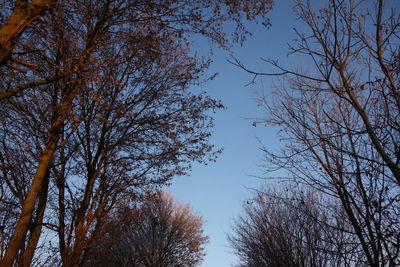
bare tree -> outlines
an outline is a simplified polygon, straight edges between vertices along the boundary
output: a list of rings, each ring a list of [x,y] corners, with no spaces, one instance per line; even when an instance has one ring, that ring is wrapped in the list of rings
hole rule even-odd
[[[281,127],[280,135],[285,142],[281,152],[274,152],[264,149],[267,156],[267,168],[283,168],[291,174],[291,178],[311,186],[338,199],[363,251],[365,264],[372,266],[394,266],[400,263],[400,223],[399,219],[400,195],[400,127],[399,77],[398,66],[400,17],[395,5],[389,1],[341,1],[331,0],[317,10],[313,8],[310,1],[296,1],[295,9],[299,17],[306,24],[307,32],[303,33],[296,31],[297,37],[296,43],[290,47],[290,52],[299,56],[305,64],[297,69],[287,69],[275,60],[266,60],[278,70],[274,73],[257,73],[247,69],[239,61],[235,63],[255,75],[284,75],[285,77],[277,88],[276,95],[272,102],[261,96],[258,103],[266,108],[267,117],[258,122]]]
[[[255,197],[244,204],[244,214],[235,221],[233,227],[233,234],[229,235],[228,239],[235,254],[239,256],[239,266],[283,266],[317,267],[330,266],[352,266],[360,264],[358,251],[354,241],[354,236],[346,232],[352,228],[342,217],[344,211],[335,206],[335,202],[329,201],[320,194],[312,191],[304,191],[287,186],[285,190],[276,190],[266,187],[258,190]],[[332,207],[335,212],[332,214]]]
[[[129,265],[136,266],[157,266],[161,267],[172,266],[198,266],[201,262],[205,254],[204,249],[208,239],[204,234],[202,229],[203,223],[201,217],[193,213],[189,205],[184,205],[174,200],[172,196],[164,192],[155,193],[146,196],[142,204],[134,208],[122,208],[116,216],[109,219],[109,221],[105,226],[102,242],[98,242],[89,254],[88,266],[95,264],[98,266],[125,266]]]

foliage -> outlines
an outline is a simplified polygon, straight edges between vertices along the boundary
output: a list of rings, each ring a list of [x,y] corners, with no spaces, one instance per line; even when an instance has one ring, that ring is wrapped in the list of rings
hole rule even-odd
[[[102,241],[96,244],[88,256],[88,266],[95,264],[97,266],[196,266],[200,264],[204,255],[204,247],[208,239],[203,233],[202,228],[203,223],[201,217],[193,213],[189,205],[184,205],[174,200],[172,196],[164,192],[160,192],[155,194],[148,194],[145,198],[142,204],[134,208],[124,208],[114,217],[110,218],[104,229]]]
[[[161,1],[145,0],[57,1],[35,0],[33,1],[1,1],[0,52],[0,102],[0,139],[1,187],[0,204],[3,227],[1,246],[1,266],[23,265],[29,266],[40,243],[44,251],[56,252],[63,265],[79,265],[88,249],[97,236],[107,215],[121,199],[139,195],[148,188],[168,184],[174,176],[188,174],[193,161],[203,162],[214,159],[218,154],[209,143],[212,125],[211,113],[223,106],[218,101],[191,89],[209,79],[203,75],[211,61],[207,58],[199,58],[191,49],[191,37],[199,35],[228,50],[228,36],[223,32],[224,22],[232,22],[237,26],[233,39],[243,41],[247,33],[243,20],[256,20],[268,25],[266,13],[271,7],[270,0],[248,1],[193,1],[179,0]],[[40,235],[43,231],[56,236],[50,244]]]

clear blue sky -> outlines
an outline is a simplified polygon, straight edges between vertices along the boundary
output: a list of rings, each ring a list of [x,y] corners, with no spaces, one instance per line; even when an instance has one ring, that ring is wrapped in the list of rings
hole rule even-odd
[[[258,166],[262,160],[262,154],[256,137],[260,137],[268,147],[276,146],[278,142],[274,130],[260,125],[256,127],[252,126],[252,120],[244,119],[262,116],[263,111],[257,107],[254,101],[256,91],[262,89],[270,92],[271,79],[258,79],[256,85],[244,86],[253,78],[226,61],[230,56],[227,52],[216,49],[213,58],[214,63],[209,71],[220,73],[216,79],[204,85],[201,89],[206,91],[212,96],[221,100],[228,109],[215,113],[215,124],[214,135],[210,141],[218,147],[223,147],[224,151],[216,163],[194,166],[191,176],[174,178],[172,185],[168,190],[179,200],[185,203],[189,202],[193,209],[201,214],[205,222],[204,232],[211,238],[206,250],[207,255],[201,267],[219,267],[232,266],[237,260],[236,256],[231,253],[226,240],[226,233],[230,232],[232,221],[241,211],[243,201],[250,196],[250,191],[246,188],[255,188],[260,184],[260,180],[249,175],[261,175],[264,171]],[[280,59],[283,63],[286,59],[287,44],[294,36],[293,27],[300,27],[291,9],[292,4],[290,0],[276,1],[274,10],[270,14],[272,26],[269,30],[257,25],[249,26],[254,35],[242,47],[234,46],[234,55],[256,71],[267,71],[268,67],[261,61],[259,57]]]

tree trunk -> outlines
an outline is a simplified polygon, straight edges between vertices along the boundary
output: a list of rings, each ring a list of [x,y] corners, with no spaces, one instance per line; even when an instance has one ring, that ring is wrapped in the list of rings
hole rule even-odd
[[[4,24],[0,28],[0,65],[6,65],[8,59],[13,49],[15,44],[19,37],[27,27],[31,26],[31,23],[36,20],[42,15],[44,10],[56,0],[33,0],[30,4],[26,1],[22,0],[17,0],[13,11]]]
[[[85,247],[87,230],[85,226],[86,213],[89,206],[90,200],[90,196],[92,195],[93,191],[94,184],[97,176],[93,162],[91,162],[88,173],[88,181],[86,186],[84,198],[81,204],[80,208],[77,212],[77,218],[75,224],[76,224],[75,229],[75,240],[74,245],[68,265],[73,266],[79,266],[82,252]],[[96,156],[94,161],[97,161],[98,156]]]
[[[37,213],[34,224],[34,227],[28,242],[27,247],[23,253],[22,258],[22,267],[29,267],[31,263],[41,234],[42,224],[47,202],[48,189],[50,174],[50,167],[47,172],[44,180],[43,185],[40,191],[38,207]]]

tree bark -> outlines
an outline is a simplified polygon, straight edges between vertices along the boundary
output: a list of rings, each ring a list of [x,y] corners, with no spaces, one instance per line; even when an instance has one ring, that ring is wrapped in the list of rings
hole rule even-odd
[[[22,258],[22,267],[29,267],[31,264],[41,233],[43,220],[47,202],[48,189],[50,174],[50,167],[47,172],[44,180],[43,185],[40,191],[38,207],[37,214],[35,220],[33,224],[33,230],[29,238],[28,242],[27,247],[23,253]]]
[[[4,24],[0,28],[0,66],[5,65],[7,62],[14,47],[16,42],[25,29],[30,26],[32,22],[40,18],[47,7],[51,5],[56,0],[33,0],[30,4],[26,1],[22,0],[17,0],[13,11]]]
[[[16,95],[20,92],[24,90],[29,88],[33,88],[39,86],[51,83],[52,82],[54,82],[60,79],[66,77],[63,75],[62,75],[55,76],[57,77],[41,80],[37,81],[28,83],[23,85],[20,85],[16,87],[5,92],[0,92],[0,101],[5,99],[10,98]]]

